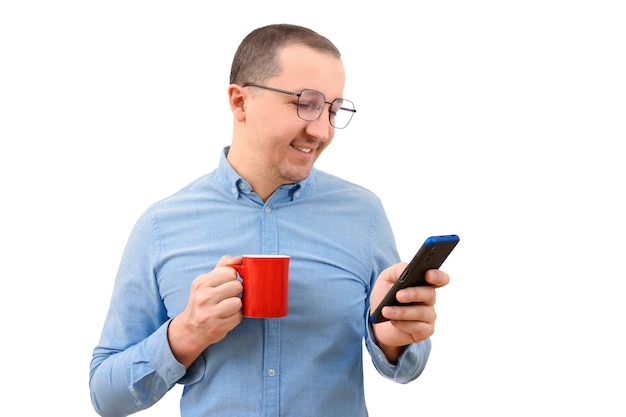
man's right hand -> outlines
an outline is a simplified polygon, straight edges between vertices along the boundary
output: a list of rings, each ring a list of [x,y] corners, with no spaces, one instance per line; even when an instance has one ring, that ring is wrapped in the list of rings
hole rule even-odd
[[[168,330],[168,340],[172,351],[177,360],[187,368],[192,364],[195,360],[209,345],[219,342],[234,328],[242,321],[242,304],[240,296],[243,288],[235,270],[227,265],[241,263],[241,257],[234,258],[226,255],[221,258],[217,265],[211,272],[199,275],[192,283],[188,303],[185,309],[171,321]]]

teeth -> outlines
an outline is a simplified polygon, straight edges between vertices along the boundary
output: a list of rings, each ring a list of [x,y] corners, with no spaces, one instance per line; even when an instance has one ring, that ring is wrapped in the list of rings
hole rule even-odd
[[[304,152],[307,153],[311,152],[311,149],[309,148],[305,148],[297,146],[294,145],[295,148]]]

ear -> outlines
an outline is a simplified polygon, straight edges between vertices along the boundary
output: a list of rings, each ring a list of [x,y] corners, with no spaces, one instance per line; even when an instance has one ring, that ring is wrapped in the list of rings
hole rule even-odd
[[[245,121],[246,106],[247,92],[244,88],[240,86],[235,84],[231,84],[228,89],[228,93],[229,103],[230,107],[235,119],[239,122]]]

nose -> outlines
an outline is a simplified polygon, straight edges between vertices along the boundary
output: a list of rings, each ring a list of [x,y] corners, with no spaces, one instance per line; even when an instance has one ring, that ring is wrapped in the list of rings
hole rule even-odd
[[[322,113],[316,120],[307,122],[306,133],[313,138],[321,142],[325,142],[330,140],[333,138],[335,129],[329,122],[329,108],[326,108]]]

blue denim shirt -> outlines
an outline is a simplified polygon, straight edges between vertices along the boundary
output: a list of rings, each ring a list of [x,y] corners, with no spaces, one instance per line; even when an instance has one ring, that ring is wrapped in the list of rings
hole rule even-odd
[[[430,340],[409,346],[395,365],[388,362],[372,338],[368,320],[369,294],[379,273],[399,259],[390,225],[379,199],[368,190],[315,169],[301,182],[280,187],[266,202],[262,201],[228,163],[225,149],[217,169],[193,182],[174,195],[152,205],[138,220],[130,236],[122,258],[100,340],[93,352],[90,373],[90,390],[94,407],[102,416],[124,416],[151,406],[166,394],[176,383],[185,384],[181,401],[181,416],[211,416],[230,417],[261,416],[326,417],[367,416],[363,382],[363,339],[377,370],[386,377],[404,384],[417,378],[425,367],[431,349]],[[274,319],[245,319],[221,341],[208,347],[188,370],[173,358],[166,335],[168,322],[183,310],[187,303],[192,280],[200,274],[211,271],[224,254],[236,256],[247,253],[282,254],[291,256],[288,317]]]

